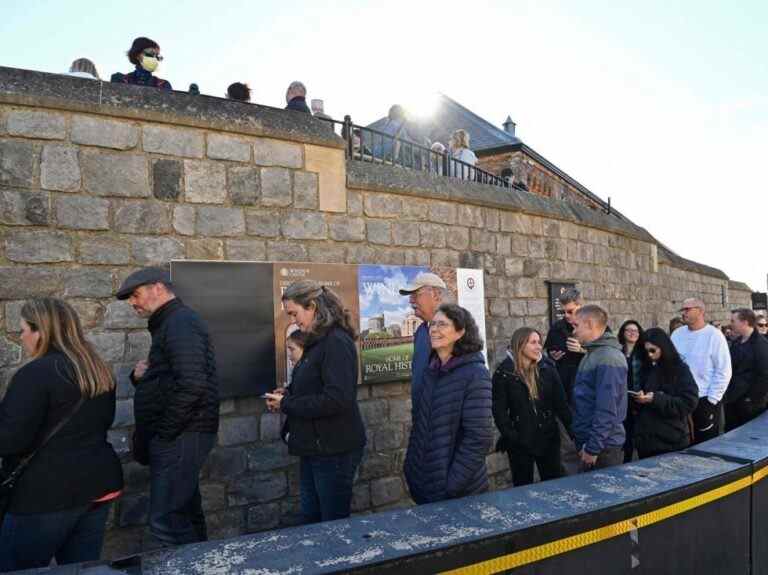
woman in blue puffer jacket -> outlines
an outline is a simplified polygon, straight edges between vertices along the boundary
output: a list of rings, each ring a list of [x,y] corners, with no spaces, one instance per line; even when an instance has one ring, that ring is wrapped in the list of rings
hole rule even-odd
[[[412,418],[413,422],[404,469],[411,496],[417,504],[432,502],[484,492],[488,487],[486,457],[492,445],[493,431],[491,379],[481,352],[483,345],[476,323],[468,311],[457,305],[447,304],[441,306],[429,325],[432,355],[414,400]]]

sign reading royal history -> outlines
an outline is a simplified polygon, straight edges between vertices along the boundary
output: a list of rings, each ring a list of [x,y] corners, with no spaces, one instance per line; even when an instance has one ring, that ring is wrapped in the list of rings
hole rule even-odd
[[[419,273],[428,271],[439,275],[446,284],[453,300],[470,311],[477,322],[481,335],[485,337],[485,314],[483,270],[440,267],[264,262],[224,262],[183,260],[171,262],[172,281],[177,294],[208,321],[216,352],[222,398],[237,397],[264,393],[289,383],[292,366],[286,352],[286,338],[297,327],[290,322],[282,307],[281,295],[289,285],[297,280],[312,279],[338,293],[359,331],[360,382],[364,384],[406,381],[410,378],[414,334],[422,320],[415,315],[407,297],[400,295],[399,290],[412,282]]]

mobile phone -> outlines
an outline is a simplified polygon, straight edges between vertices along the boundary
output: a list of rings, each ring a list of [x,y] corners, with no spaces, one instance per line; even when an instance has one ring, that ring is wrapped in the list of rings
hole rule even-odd
[[[639,391],[629,390],[626,392],[630,395],[634,396],[638,396],[642,394],[643,393]]]
[[[268,394],[266,393],[259,396],[259,397],[263,399],[268,399]]]

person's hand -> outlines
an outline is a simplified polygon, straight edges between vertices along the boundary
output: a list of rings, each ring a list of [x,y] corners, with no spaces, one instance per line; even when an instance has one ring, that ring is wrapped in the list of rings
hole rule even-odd
[[[148,361],[144,360],[139,360],[136,364],[133,371],[133,375],[135,380],[141,379],[146,372],[149,366]]]
[[[581,461],[585,467],[593,467],[597,461],[598,455],[592,455],[588,453],[583,449],[579,453]]]
[[[566,339],[566,344],[568,351],[576,353],[587,353],[576,338],[570,337]]]
[[[635,401],[641,404],[648,404],[652,402],[654,397],[654,393],[652,392],[645,393],[641,391],[633,397]]]
[[[282,399],[283,399],[283,393],[265,393],[264,396],[266,400],[267,409],[272,413],[279,412]]]
[[[549,351],[550,356],[554,361],[558,361],[564,357],[566,352],[562,350],[550,350],[550,353]]]

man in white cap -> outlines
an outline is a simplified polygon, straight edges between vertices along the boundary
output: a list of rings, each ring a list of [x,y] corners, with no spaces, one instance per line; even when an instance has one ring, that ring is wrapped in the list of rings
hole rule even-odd
[[[428,324],[432,319],[440,305],[444,302],[447,292],[447,287],[443,280],[435,273],[423,272],[416,276],[412,283],[399,290],[400,294],[409,296],[409,302],[416,316],[422,320],[422,324],[418,327],[414,335],[414,347],[412,359],[412,374],[411,393],[413,399],[420,383],[422,374],[428,363],[431,350],[431,344]]]

